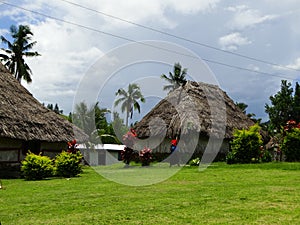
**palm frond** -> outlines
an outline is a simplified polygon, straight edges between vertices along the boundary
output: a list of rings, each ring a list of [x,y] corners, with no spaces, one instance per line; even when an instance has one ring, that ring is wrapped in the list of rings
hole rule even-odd
[[[140,106],[138,102],[135,102],[134,105],[134,109],[137,109],[140,114]]]
[[[37,42],[35,41],[33,42],[32,42],[24,46],[23,45],[23,50],[26,51],[27,51],[33,48],[34,46]]]
[[[9,49],[12,49],[13,48],[13,44],[9,41],[3,36],[1,36],[1,41],[8,46]]]
[[[170,90],[174,90],[174,85],[167,85],[163,87],[163,90],[166,91]]]
[[[27,57],[32,57],[39,56],[41,55],[37,52],[26,52],[23,54]]]
[[[126,97],[127,95],[127,93],[124,89],[120,88],[122,89],[118,89],[118,91],[114,94],[117,95]]]
[[[0,54],[0,58],[2,58],[4,60],[8,60],[9,58],[10,57],[4,54]]]
[[[118,106],[120,103],[121,102],[125,100],[127,98],[124,97],[120,97],[122,98],[118,98],[116,101],[115,99],[114,106]]]
[[[171,82],[171,79],[167,76],[164,74],[163,75],[162,73],[161,78],[167,80],[169,82]]]

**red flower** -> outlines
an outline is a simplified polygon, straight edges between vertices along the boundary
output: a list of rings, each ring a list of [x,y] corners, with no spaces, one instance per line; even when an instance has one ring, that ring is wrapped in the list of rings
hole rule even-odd
[[[71,153],[76,153],[77,149],[76,150],[77,144],[75,143],[77,143],[75,139],[67,143],[68,145],[68,152]]]
[[[288,120],[290,121],[287,121],[287,125],[296,125],[296,121],[292,120]]]
[[[123,136],[123,143],[128,147],[132,148],[136,139],[137,134],[136,133],[133,129],[129,129],[131,130],[129,131],[124,135]]]

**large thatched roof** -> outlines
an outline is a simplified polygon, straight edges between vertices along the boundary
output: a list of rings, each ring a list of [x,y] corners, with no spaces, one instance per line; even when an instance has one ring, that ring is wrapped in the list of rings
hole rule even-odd
[[[173,92],[169,93],[167,97],[159,102],[141,121],[137,123],[134,129],[136,130],[138,137],[143,138],[155,135],[161,135],[166,132],[166,137],[173,138],[182,134],[188,134],[189,130],[195,131],[205,136],[213,136],[219,138],[232,138],[233,130],[238,129],[247,128],[255,123],[250,119],[239,109],[228,95],[217,86],[200,82],[196,82],[188,81],[184,87],[180,87]]]
[[[74,131],[76,134],[77,141],[81,142],[87,139],[87,136],[79,129],[52,111],[46,108],[33,97],[31,93],[26,90],[9,72],[0,62],[0,137],[24,140],[26,141],[33,140],[52,142],[65,142],[73,140],[75,138]]]

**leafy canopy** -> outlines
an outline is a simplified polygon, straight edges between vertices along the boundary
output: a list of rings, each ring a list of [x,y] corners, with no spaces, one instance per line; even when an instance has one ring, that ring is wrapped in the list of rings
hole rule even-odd
[[[260,156],[260,146],[263,144],[261,135],[260,134],[260,125],[256,124],[252,126],[247,130],[245,129],[239,130],[235,130],[233,134],[233,139],[231,143],[232,154],[233,160],[234,162],[243,163],[249,163],[253,161],[258,161]]]
[[[174,90],[180,86],[185,85],[186,82],[187,68],[182,69],[182,66],[179,64],[181,63],[175,63],[173,69],[173,73],[171,72],[170,71],[168,76],[164,74],[161,75],[161,78],[165,80],[171,84],[164,86],[163,90],[167,90],[171,91]]]
[[[133,111],[137,109],[140,114],[140,105],[138,101],[145,102],[145,99],[141,92],[140,87],[135,83],[131,83],[133,84],[129,84],[128,87],[127,91],[122,88],[118,90],[115,94],[115,95],[119,97],[114,103],[115,106],[119,106],[117,105],[121,104],[121,110],[122,112],[126,112],[126,118],[125,116],[126,122],[126,127],[128,127],[128,122],[129,116],[132,120],[133,115]]]
[[[37,42],[36,41],[30,42],[32,38],[33,34],[28,25],[19,25],[19,27],[12,25],[10,28],[10,32],[14,42],[11,42],[6,38],[4,36],[0,36],[2,43],[7,44],[7,49],[2,49],[6,54],[0,54],[0,58],[4,63],[4,64],[20,83],[22,78],[28,83],[32,82],[31,76],[32,72],[30,68],[26,62],[25,63],[24,57],[33,57],[41,55],[37,52],[32,52],[30,51]]]
[[[271,105],[266,104],[265,106],[265,110],[269,115],[270,123],[269,128],[270,132],[277,131],[279,131],[284,124],[288,121],[295,118],[293,118],[296,110],[295,107],[295,102],[296,96],[292,96],[293,90],[292,86],[291,88],[291,83],[289,83],[285,80],[281,80],[281,90],[277,92],[274,96],[270,96]],[[298,96],[296,101],[298,102],[299,100],[299,96]],[[299,93],[299,90],[296,91]]]

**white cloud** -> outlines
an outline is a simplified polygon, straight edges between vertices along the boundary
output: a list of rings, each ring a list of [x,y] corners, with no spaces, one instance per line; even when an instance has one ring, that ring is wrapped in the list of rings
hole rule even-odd
[[[33,83],[28,85],[23,81],[24,86],[36,96],[41,102],[51,102],[56,103],[58,96],[65,99],[69,104],[67,108],[70,112],[72,98],[74,95],[79,81],[86,71],[103,53],[97,46],[95,43],[89,43],[93,41],[89,32],[84,32],[80,29],[71,29],[68,24],[61,24],[48,18],[46,21],[30,26],[34,34],[33,40],[37,40],[37,45],[32,49],[41,53],[41,56],[31,58],[26,60],[30,66],[33,72]]]
[[[289,69],[296,70],[300,70],[300,57],[298,57],[298,58],[293,61],[295,62],[286,65],[278,66],[273,66],[274,69],[279,70],[291,70]]]
[[[129,1],[109,0],[103,0],[100,5],[98,1],[88,1],[90,2],[82,1],[79,3],[87,7],[104,13],[110,15],[135,23],[139,23],[144,24],[151,23],[155,22],[155,24],[168,28],[172,29],[177,25],[178,21],[171,19],[166,15],[166,11],[170,10],[182,15],[193,14],[209,11],[214,8],[220,0],[203,0],[199,2],[198,0],[186,0],[184,1],[168,0],[163,1],[159,0],[154,0],[150,1],[146,0],[133,0]],[[97,22],[102,24],[102,28],[109,29],[109,30],[121,28],[126,28],[134,25],[109,17],[102,14],[97,14],[96,12],[92,12],[88,15],[94,19],[90,21],[95,21],[95,17],[99,18]],[[71,7],[67,4],[65,6],[67,10],[77,10],[76,18],[79,18],[80,9],[79,11],[78,8]],[[86,11],[83,11],[83,17],[80,21],[85,21],[87,16]]]
[[[247,38],[242,36],[241,33],[237,32],[235,32],[221,37],[220,36],[219,41],[218,41],[222,49],[227,50],[233,51],[238,49],[239,46],[251,44],[251,41]]]
[[[287,0],[295,4],[291,6],[285,2],[266,0],[255,3],[249,0],[243,1],[245,5],[231,6],[230,2],[217,0],[186,0],[182,1],[168,0],[132,0],[128,1],[106,0],[88,0],[71,0],[83,6],[148,26],[215,46],[217,40],[222,49],[235,51],[242,46],[253,45],[253,48],[245,48],[243,54],[264,59],[268,61],[281,62],[280,56],[289,57],[299,52],[299,31],[296,24],[298,13],[282,17],[283,13],[299,9],[296,5],[297,0]],[[5,7],[1,5],[0,16],[0,28],[7,28],[11,24],[16,23],[29,24],[34,34],[33,40],[37,40],[37,45],[33,48],[43,55],[27,61],[33,72],[33,82],[30,86],[22,82],[40,101],[51,103],[59,103],[59,106],[64,108],[64,112],[68,113],[71,109],[72,100],[80,79],[94,62],[107,51],[127,42],[69,24],[57,21],[11,7]],[[160,39],[193,48],[196,54],[218,61],[259,71],[270,72],[261,64],[257,67],[256,63],[246,62],[238,57],[232,57],[219,52],[215,53],[196,45],[170,38],[100,14],[80,8],[62,1],[36,0],[24,0],[17,3],[22,7],[75,23],[136,40],[151,39]],[[212,70],[224,78],[219,82],[224,84],[229,93],[233,93],[236,101],[249,98],[262,101],[260,107],[263,108],[264,103],[274,91],[269,89],[280,85],[280,78],[261,76],[261,80],[255,81],[249,79],[254,76],[260,77],[260,75],[223,67],[214,64],[210,64]],[[280,15],[283,19],[271,26],[263,26],[264,29],[252,29],[273,21]],[[295,31],[286,30],[278,33],[283,27],[293,26]],[[296,61],[288,66],[299,68],[299,63]],[[266,43],[273,48],[261,49]],[[290,47],[283,55],[282,50],[287,48],[286,44]],[[250,32],[245,29],[251,29],[251,35],[247,36]],[[227,14],[220,8],[226,8]],[[249,7],[255,4],[255,8]],[[232,74],[237,74],[233,78]]]
[[[199,12],[203,12],[210,11],[214,8],[216,7],[216,5],[221,1],[219,0],[201,0],[203,1],[195,0],[187,0],[183,1],[172,0],[168,1],[168,5],[170,8],[174,8],[174,10],[180,13],[187,14],[194,14]]]
[[[287,67],[297,70],[300,70],[300,57],[299,57],[294,61],[296,62],[287,65]]]
[[[234,12],[234,15],[232,20],[230,23],[230,27],[233,29],[243,30],[243,29],[255,27],[256,25],[271,21],[272,21],[277,18],[278,18],[278,15],[272,14],[262,15],[262,13],[258,10],[249,8],[248,6],[244,5],[238,5],[240,6],[232,7],[227,7],[228,12],[229,11]]]
[[[27,85],[23,80],[23,84],[41,101],[46,102],[55,102],[57,97],[71,100],[71,96],[76,90],[78,82],[91,65],[103,54],[104,49],[110,49],[115,43],[119,43],[114,38],[106,36],[102,36],[94,32],[66,23],[43,17],[40,15],[28,12],[15,7],[8,7],[7,9],[0,12],[0,17],[8,17],[17,22],[23,24],[29,24],[34,34],[33,40],[37,41],[37,45],[32,49],[41,53],[41,56],[26,60],[33,72],[33,84]],[[146,24],[153,23],[158,27],[174,28],[179,22],[182,15],[193,14],[209,11],[215,7],[219,0],[205,0],[200,2],[196,0],[188,0],[179,2],[174,0],[168,0],[164,1],[156,0],[151,1],[145,0],[117,1],[119,0],[104,0],[100,3],[96,0],[85,1],[81,0],[77,0],[76,3],[95,11],[87,11],[87,10],[62,1],[34,0],[25,0],[18,5],[32,11],[40,12],[46,15],[99,30],[123,36],[119,31],[128,32],[128,28],[133,28],[133,25],[95,12],[98,11],[137,23]],[[180,16],[169,17],[167,11]],[[4,30],[0,30],[1,34],[7,32]],[[134,34],[124,34],[124,36]]]

